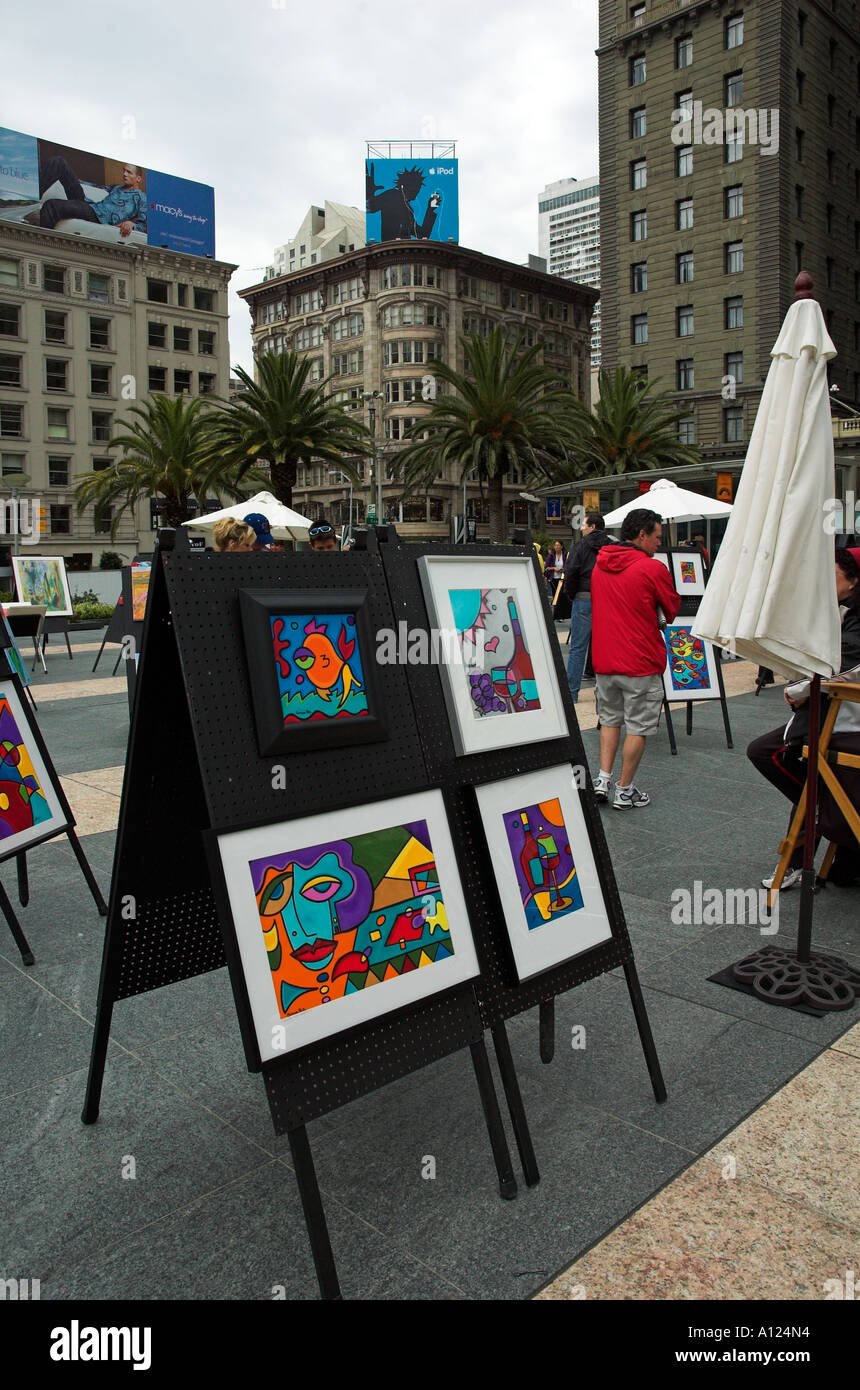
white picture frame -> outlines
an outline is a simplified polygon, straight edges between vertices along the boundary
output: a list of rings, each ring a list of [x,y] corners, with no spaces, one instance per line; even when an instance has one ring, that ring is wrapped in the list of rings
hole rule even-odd
[[[518,979],[525,981],[612,939],[612,933],[600,879],[571,765],[567,763],[489,783],[474,788],[480,815],[495,876]],[[552,858],[544,856],[541,867],[547,886],[544,890],[526,888],[527,872],[518,854],[520,841],[514,837],[522,833],[524,853],[526,831],[520,831],[518,818],[531,809],[549,814],[528,827],[535,842],[552,835],[559,853],[557,870],[552,869]],[[559,823],[569,838],[562,844],[556,828]],[[567,868],[568,857],[573,867],[569,877]],[[565,858],[565,843],[570,853]]]
[[[703,559],[700,551],[699,550],[673,551],[671,555],[673,581],[677,592],[681,598],[701,596],[705,594],[705,575]]]
[[[440,639],[435,643],[448,716],[457,755],[461,756],[567,736],[569,732],[550,646],[543,603],[530,557],[477,555],[473,556],[422,556],[417,563],[431,626]],[[500,680],[493,684],[492,670],[510,672],[510,692],[506,697]],[[470,615],[476,614],[475,622],[466,626],[463,595]],[[467,599],[469,595],[491,595],[487,602]],[[479,707],[476,696],[501,708]],[[516,673],[530,669],[531,677],[520,682]],[[494,666],[494,653],[499,653],[498,664]],[[505,664],[512,649],[511,665]]]
[[[13,555],[11,558],[18,598],[21,603],[46,606],[46,617],[72,616],[73,608],[63,556]]]
[[[665,697],[670,703],[721,698],[716,655],[713,644],[705,639],[693,636],[692,629],[695,617],[677,618],[666,626],[663,635],[667,650],[667,661],[663,676]],[[684,652],[684,637],[677,638],[676,634],[686,634],[689,653]],[[685,669],[690,679],[678,674],[679,669]],[[704,678],[704,685],[696,683]]]
[[[261,1061],[265,1062],[459,985],[479,975],[479,967],[442,794],[438,789],[216,836]],[[353,844],[348,853],[340,846],[359,837],[389,834],[425,825],[432,857],[422,859],[423,842],[413,836],[394,861],[396,876],[386,872],[377,886],[364,884],[361,851]],[[438,890],[403,898],[404,867],[411,856],[413,866],[404,873],[409,887],[413,888],[416,862],[422,875],[431,861],[437,874]],[[429,949],[438,953],[437,958],[395,974],[395,966],[407,950],[417,956]],[[369,983],[355,990],[345,979],[351,961]],[[371,905],[356,928],[349,915],[362,912],[369,892]],[[301,958],[285,949],[292,939],[300,939]],[[280,965],[272,964],[273,940],[281,947]],[[411,932],[408,941],[392,939],[395,929]],[[430,946],[415,945],[415,930],[422,932]],[[341,882],[340,899],[323,885]],[[425,908],[434,915],[412,928]],[[369,970],[389,972],[384,978],[370,979]],[[283,898],[281,912],[272,911]],[[263,922],[271,923],[264,938]]]
[[[71,823],[59,797],[54,780],[49,772],[33,731],[33,727],[12,680],[0,681],[0,818],[0,859],[5,859],[34,844],[49,838],[69,828]],[[19,788],[24,784],[32,792],[34,778],[41,798],[36,810],[31,799],[27,799],[26,812],[33,822],[25,827],[15,828],[15,821],[22,819]],[[6,753],[5,744],[11,744],[15,751]],[[17,730],[17,741],[10,725],[10,719]]]

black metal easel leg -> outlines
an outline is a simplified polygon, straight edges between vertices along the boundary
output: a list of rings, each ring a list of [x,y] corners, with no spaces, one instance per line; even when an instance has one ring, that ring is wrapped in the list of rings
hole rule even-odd
[[[28,870],[26,856],[26,851],[21,851],[16,857],[18,891],[19,899],[21,906],[26,907],[29,903],[30,894],[29,889]]]
[[[693,701],[687,701],[686,718],[686,732],[687,736],[691,736],[693,727]]]
[[[123,649],[121,645],[119,652],[115,665],[112,672],[112,676],[115,677],[119,666],[121,661],[123,657]]]
[[[107,640],[107,628],[93,666],[91,671],[94,673],[102,656]]]
[[[500,1196],[508,1201],[516,1196],[517,1187],[492,1076],[486,1046],[483,1037],[469,1045],[494,1159],[498,1175]]]
[[[288,1134],[303,1210],[321,1295],[324,1300],[338,1300],[342,1298],[326,1220],[306,1130],[303,1125],[287,1133]]]
[[[554,1057],[555,1041],[555,997],[542,1001],[539,1005],[539,1053],[541,1061],[545,1064],[551,1063]]]
[[[103,987],[100,987],[85,1100],[81,1118],[83,1123],[92,1124],[98,1119],[102,1087],[113,1012],[113,999],[107,1000],[103,998]]]
[[[71,648],[70,643],[68,628],[66,628],[64,635],[68,653],[70,661],[73,659],[73,653]]]
[[[725,694],[721,696],[721,706],[725,731],[727,744],[728,749],[733,749],[733,743],[729,720],[727,704]]]
[[[35,958],[19,923],[9,898],[1,882],[0,884],[0,910],[6,918],[11,933],[19,950],[24,964],[29,966],[34,964]]]
[[[672,755],[677,755],[677,746],[674,733],[673,723],[668,701],[664,698],[663,706],[666,718],[666,724],[670,745],[670,751]]]
[[[627,985],[656,1101],[663,1102],[667,1097],[667,1092],[654,1042],[646,1007],[634,962],[630,961],[623,964]]]
[[[99,913],[102,917],[107,916],[108,909],[87,859],[74,831],[69,829],[66,833],[95,902]]]
[[[535,1186],[541,1180],[510,1046],[504,1022],[500,1022],[491,1030],[501,1077],[511,1119],[524,1176],[528,1186]]]

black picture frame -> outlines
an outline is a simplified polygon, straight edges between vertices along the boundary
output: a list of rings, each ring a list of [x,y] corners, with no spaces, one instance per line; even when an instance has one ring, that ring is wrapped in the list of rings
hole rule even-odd
[[[241,589],[239,595],[241,623],[247,658],[258,746],[261,756],[325,747],[343,747],[388,739],[388,732],[381,715],[382,705],[376,668],[374,635],[369,616],[369,592],[365,589],[334,591],[329,590]],[[320,616],[353,613],[368,709],[366,714],[345,719],[311,720],[285,725],[273,655],[271,618],[295,614]]]

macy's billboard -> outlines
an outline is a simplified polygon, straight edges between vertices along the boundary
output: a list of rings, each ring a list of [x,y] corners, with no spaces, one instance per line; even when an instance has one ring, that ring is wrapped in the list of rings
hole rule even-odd
[[[55,229],[121,245],[147,244],[196,255],[214,257],[214,190],[210,186],[168,175],[136,164],[81,151],[0,127],[0,219],[21,222],[45,229]]]

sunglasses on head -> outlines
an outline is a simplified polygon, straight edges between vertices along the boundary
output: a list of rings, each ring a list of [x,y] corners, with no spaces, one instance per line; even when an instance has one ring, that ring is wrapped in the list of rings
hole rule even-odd
[[[309,537],[323,537],[333,534],[333,528],[330,524],[322,523],[309,527]]]

